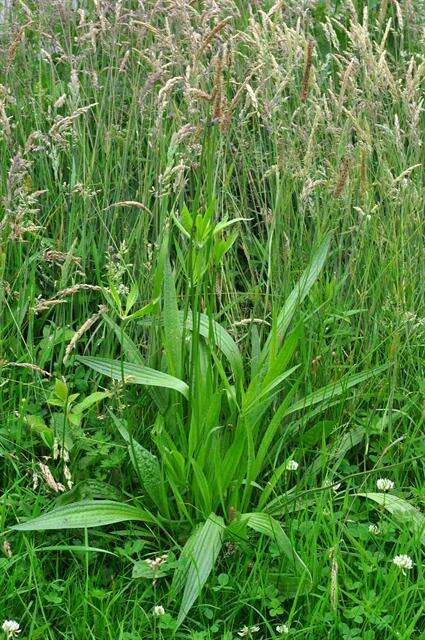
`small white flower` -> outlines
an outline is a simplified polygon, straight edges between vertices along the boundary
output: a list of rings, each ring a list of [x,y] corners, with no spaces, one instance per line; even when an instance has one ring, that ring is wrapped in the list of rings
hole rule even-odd
[[[296,461],[291,459],[286,464],[285,469],[288,471],[295,471],[298,469],[299,465],[300,464]]]
[[[237,632],[240,637],[251,637],[252,635],[253,634],[258,632],[260,628],[259,626],[255,625],[250,627],[246,626],[243,626],[241,630]]]
[[[379,526],[375,524],[370,524],[368,530],[370,534],[375,535],[379,535],[381,532]]]
[[[13,620],[5,620],[2,626],[2,629],[5,633],[8,639],[10,639],[21,632],[20,626],[19,623]]]
[[[165,554],[164,555],[154,558],[156,559],[149,558],[145,559],[145,563],[149,566],[150,569],[154,571],[160,567],[161,565],[165,563],[169,555]]]
[[[153,610],[153,614],[158,617],[165,615],[165,610],[163,606],[161,605],[156,605]]]
[[[405,571],[407,570],[411,570],[413,567],[413,562],[411,558],[407,555],[401,554],[403,555],[398,555],[394,557],[393,561],[393,565],[394,564],[402,570],[403,575],[406,575]]]
[[[377,480],[376,485],[379,491],[389,491],[393,489],[394,489],[394,482],[387,478],[381,478]]]
[[[285,624],[280,625],[276,626],[276,632],[282,635],[286,635],[289,634],[289,626]]]

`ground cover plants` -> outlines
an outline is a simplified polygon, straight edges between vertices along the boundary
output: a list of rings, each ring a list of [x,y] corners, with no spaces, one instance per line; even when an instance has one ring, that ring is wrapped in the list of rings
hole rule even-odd
[[[1,193],[0,242],[0,537],[0,622],[4,638],[219,639],[252,638],[421,639],[425,633],[423,547],[425,543],[424,488],[424,224],[423,115],[425,12],[421,2],[278,2],[133,0],[42,1],[1,3],[0,151]]]

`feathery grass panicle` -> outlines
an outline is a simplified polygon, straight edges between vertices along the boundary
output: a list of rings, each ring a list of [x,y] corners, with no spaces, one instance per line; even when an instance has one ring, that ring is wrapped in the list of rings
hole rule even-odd
[[[71,340],[66,347],[65,354],[63,358],[64,365],[68,360],[72,352],[80,339],[102,316],[102,314],[106,313],[108,309],[106,305],[101,305],[98,312],[89,317],[74,334]]]
[[[225,18],[218,23],[210,32],[205,38],[199,50],[199,56],[206,50],[209,45],[213,40],[228,24],[232,22],[232,17],[230,16]]]

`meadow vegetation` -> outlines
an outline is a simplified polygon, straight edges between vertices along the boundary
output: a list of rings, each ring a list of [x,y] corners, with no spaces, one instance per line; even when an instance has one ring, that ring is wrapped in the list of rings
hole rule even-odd
[[[424,391],[425,288],[424,233],[424,164],[425,6],[421,0],[286,0],[85,0],[21,0],[3,3],[0,20],[0,504],[0,622],[4,638],[84,640],[207,639],[421,640],[425,638]]]

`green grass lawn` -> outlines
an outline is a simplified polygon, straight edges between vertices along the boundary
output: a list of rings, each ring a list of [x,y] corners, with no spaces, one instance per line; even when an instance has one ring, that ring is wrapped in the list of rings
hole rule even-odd
[[[344,1],[153,0],[15,1],[0,17],[0,622],[0,638],[88,640],[208,639],[419,640],[425,638],[423,546],[425,542],[424,427],[425,354],[424,163],[425,11],[422,0]]]

